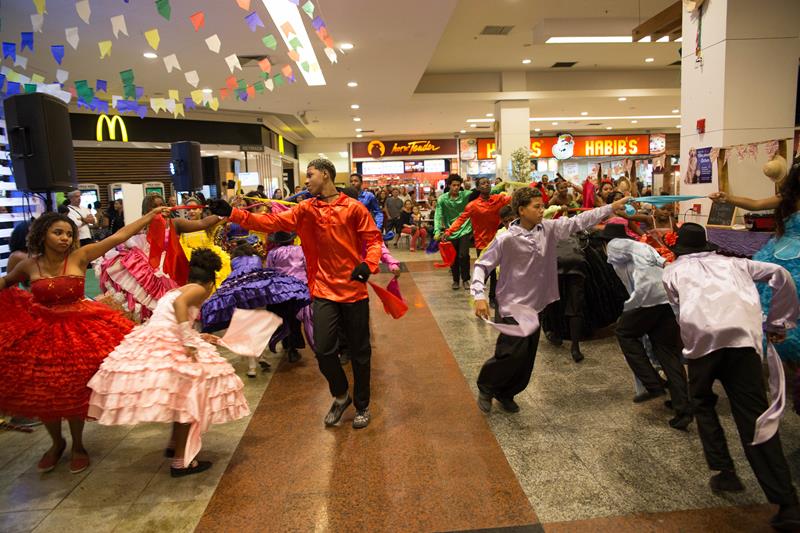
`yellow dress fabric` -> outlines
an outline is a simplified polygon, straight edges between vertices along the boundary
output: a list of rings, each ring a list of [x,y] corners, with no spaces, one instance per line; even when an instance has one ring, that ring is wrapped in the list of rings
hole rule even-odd
[[[216,286],[218,287],[227,277],[231,271],[231,265],[230,256],[220,247],[214,243],[212,238],[205,230],[181,234],[180,241],[187,258],[191,258],[192,249],[207,248],[218,254],[222,261],[222,268],[216,273]]]

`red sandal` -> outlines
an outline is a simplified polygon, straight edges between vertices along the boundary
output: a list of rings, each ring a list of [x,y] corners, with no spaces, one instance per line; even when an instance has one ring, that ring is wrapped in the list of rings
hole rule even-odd
[[[66,442],[64,442],[58,453],[54,456],[49,456],[46,452],[40,460],[37,465],[37,469],[39,473],[46,473],[51,471],[55,468],[64,452],[66,447]]]
[[[89,467],[90,463],[89,456],[85,454],[76,456],[77,455],[73,454],[70,461],[70,472],[73,474],[77,474],[85,470]]]

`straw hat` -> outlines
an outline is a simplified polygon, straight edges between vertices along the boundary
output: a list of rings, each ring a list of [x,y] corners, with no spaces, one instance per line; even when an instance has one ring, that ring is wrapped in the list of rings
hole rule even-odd
[[[777,183],[783,180],[788,174],[788,164],[786,159],[780,155],[776,155],[775,157],[764,165],[762,171],[768,178]]]

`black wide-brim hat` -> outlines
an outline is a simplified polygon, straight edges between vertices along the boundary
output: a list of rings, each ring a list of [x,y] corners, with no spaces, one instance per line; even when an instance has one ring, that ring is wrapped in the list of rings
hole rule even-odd
[[[596,237],[602,240],[608,241],[619,238],[630,239],[632,238],[627,234],[625,225],[617,223],[610,223],[605,225],[602,231],[595,234]]]
[[[292,244],[296,237],[297,236],[295,232],[289,232],[279,231],[270,234],[268,238],[269,241],[278,244],[284,245],[288,244]]]
[[[705,252],[716,252],[719,248],[716,244],[708,242],[705,228],[699,224],[693,223],[685,223],[677,230],[677,239],[675,245],[671,247],[671,251],[677,256]]]

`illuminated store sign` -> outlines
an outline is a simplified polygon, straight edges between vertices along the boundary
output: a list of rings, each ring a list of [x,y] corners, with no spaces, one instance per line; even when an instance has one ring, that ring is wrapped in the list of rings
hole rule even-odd
[[[369,142],[357,142],[352,144],[353,158],[369,158],[378,159],[386,157],[431,156],[455,157],[457,153],[457,143],[455,139],[422,139],[420,140],[411,140],[393,141],[373,140]]]
[[[103,128],[104,124],[108,133],[108,138],[112,141],[116,140],[116,127],[119,123],[121,142],[128,142],[128,137],[126,127],[122,117],[117,115],[110,117],[102,113],[98,118],[96,128],[96,138],[99,143],[103,141]]]
[[[531,158],[555,158],[564,160],[573,157],[600,157],[650,155],[650,139],[648,135],[591,136],[573,136],[569,134],[563,134],[557,137],[538,137],[530,139]],[[496,144],[495,139],[478,139],[478,160],[485,160],[495,158]]]

